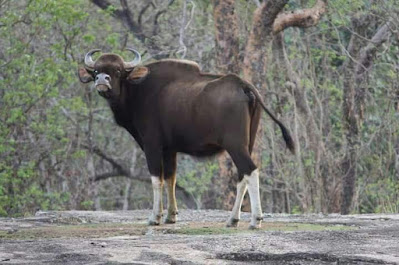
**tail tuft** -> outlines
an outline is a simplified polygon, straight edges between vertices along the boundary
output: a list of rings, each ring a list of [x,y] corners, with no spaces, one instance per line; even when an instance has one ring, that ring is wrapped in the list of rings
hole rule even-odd
[[[290,134],[286,128],[281,124],[281,126],[279,123],[282,133],[283,137],[286,143],[287,148],[291,151],[292,154],[295,154],[295,144]]]

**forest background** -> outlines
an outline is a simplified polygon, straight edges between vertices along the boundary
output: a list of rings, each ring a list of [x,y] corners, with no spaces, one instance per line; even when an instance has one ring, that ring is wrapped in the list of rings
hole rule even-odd
[[[131,60],[124,48],[131,47],[141,52],[145,63],[164,58],[181,58],[197,61],[204,72],[236,73],[255,84],[262,94],[267,105],[289,128],[295,140],[297,151],[294,156],[286,150],[279,129],[263,114],[254,156],[260,168],[261,198],[264,212],[309,213],[347,213],[399,212],[399,3],[395,0],[317,0],[155,0],[151,1],[71,0],[0,0],[0,216],[25,216],[40,210],[80,209],[85,210],[119,210],[151,208],[152,190],[143,152],[124,129],[117,127],[107,104],[89,85],[80,84],[76,72],[88,50],[98,48],[105,52],[116,52]],[[178,155],[178,200],[180,208],[194,208],[231,209],[235,192],[235,169],[227,155],[203,160]],[[247,198],[243,210],[249,208]]]

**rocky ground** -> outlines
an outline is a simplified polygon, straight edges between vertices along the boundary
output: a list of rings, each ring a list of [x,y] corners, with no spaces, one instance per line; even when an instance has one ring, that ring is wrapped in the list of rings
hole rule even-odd
[[[399,215],[353,215],[349,216],[331,215],[265,215],[262,229],[255,231],[248,230],[249,215],[244,213],[242,221],[237,229],[228,229],[223,226],[229,212],[212,210],[205,211],[184,210],[180,212],[178,223],[173,225],[162,225],[158,227],[150,227],[145,224],[150,211],[139,211],[107,212],[72,211],[60,212],[38,212],[35,217],[18,219],[0,218],[0,264],[152,264],[180,264],[184,265],[209,264],[361,264],[399,264]]]

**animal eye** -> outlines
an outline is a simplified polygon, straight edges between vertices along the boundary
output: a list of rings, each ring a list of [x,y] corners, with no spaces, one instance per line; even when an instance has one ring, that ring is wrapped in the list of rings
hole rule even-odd
[[[98,71],[96,69],[94,72],[95,77],[98,73]]]

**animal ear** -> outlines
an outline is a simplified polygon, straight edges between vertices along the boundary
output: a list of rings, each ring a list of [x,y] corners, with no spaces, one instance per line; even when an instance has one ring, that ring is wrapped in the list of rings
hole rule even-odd
[[[149,69],[147,67],[141,66],[137,66],[139,67],[135,67],[130,73],[127,78],[128,81],[132,83],[137,84],[145,80],[149,73]]]
[[[93,81],[94,79],[92,75],[93,74],[91,74],[84,68],[82,67],[78,69],[78,74],[79,78],[82,83],[87,83]]]

